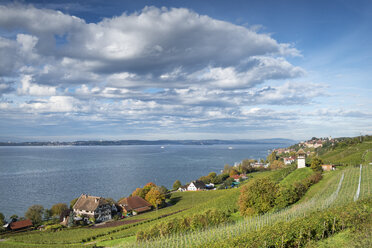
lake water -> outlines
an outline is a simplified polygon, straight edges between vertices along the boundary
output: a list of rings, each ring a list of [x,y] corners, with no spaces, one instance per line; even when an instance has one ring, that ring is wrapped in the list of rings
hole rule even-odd
[[[290,144],[249,144],[247,145],[214,145],[207,146],[193,145],[174,145],[161,147],[157,146],[99,146],[45,147],[0,147],[0,210],[7,218],[13,214],[23,216],[28,207],[35,204],[40,204],[49,209],[55,203],[63,202],[67,204],[82,193],[98,196],[111,197],[117,200],[122,197],[127,196],[137,187],[142,187],[149,181],[171,188],[174,181],[178,178],[184,184],[214,171],[219,173],[225,164],[233,164],[247,158],[253,158],[257,159],[266,157],[269,149],[288,146]],[[232,146],[232,150],[227,148]]]

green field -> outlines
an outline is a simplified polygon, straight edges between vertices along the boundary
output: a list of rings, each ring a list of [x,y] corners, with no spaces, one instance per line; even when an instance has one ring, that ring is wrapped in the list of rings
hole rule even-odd
[[[310,168],[300,168],[302,169],[297,169],[283,179],[280,183],[280,185],[292,185],[297,182],[299,182],[306,178],[314,173]]]

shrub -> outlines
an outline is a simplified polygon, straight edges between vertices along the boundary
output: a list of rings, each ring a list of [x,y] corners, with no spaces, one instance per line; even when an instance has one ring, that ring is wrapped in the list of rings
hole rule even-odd
[[[239,208],[242,215],[247,216],[265,213],[270,210],[275,206],[275,199],[278,191],[278,187],[274,181],[267,177],[263,177],[265,178],[260,178],[252,180],[242,187],[241,192],[238,203],[239,203]]]

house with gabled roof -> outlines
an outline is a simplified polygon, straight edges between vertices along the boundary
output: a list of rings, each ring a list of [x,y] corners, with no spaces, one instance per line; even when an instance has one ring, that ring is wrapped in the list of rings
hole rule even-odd
[[[73,207],[73,211],[76,216],[86,217],[91,218],[95,218],[96,222],[101,222],[106,221],[111,219],[111,206],[104,198],[82,194],[78,199],[74,205]]]
[[[206,189],[206,185],[202,181],[196,180],[197,181],[193,181],[188,185],[187,190],[188,191],[195,191],[204,190]]]
[[[178,188],[178,192],[179,191],[183,192],[188,190],[187,189],[189,185],[190,184],[187,184]]]
[[[25,229],[29,228],[33,226],[33,222],[32,224],[31,220],[27,219],[25,220],[24,220],[12,222],[8,225],[8,229],[13,230],[11,231],[16,231]]]
[[[148,202],[142,198],[138,196],[132,196],[130,197],[124,198],[118,202],[118,204],[122,209],[123,213],[131,213],[134,215],[148,211],[149,211],[152,209],[152,205]]]

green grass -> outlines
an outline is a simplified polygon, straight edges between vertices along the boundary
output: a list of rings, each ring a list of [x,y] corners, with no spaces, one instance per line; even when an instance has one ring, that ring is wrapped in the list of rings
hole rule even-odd
[[[372,225],[368,225],[365,230],[359,230],[355,231],[347,229],[328,238],[317,242],[310,242],[305,248],[335,248],[346,247],[350,248],[355,247],[372,247]]]
[[[372,142],[364,142],[344,147],[338,147],[333,150],[329,150],[324,152],[320,151],[320,156],[325,163],[342,164],[353,165],[357,165],[363,163],[367,161],[372,161],[371,153],[372,149]]]
[[[350,244],[353,238],[352,236],[355,235],[350,231],[352,230],[345,230],[326,239],[321,241],[312,243],[307,246],[310,248],[310,247],[329,248],[349,247],[351,247]]]
[[[110,247],[120,245],[118,244],[124,245],[128,243],[132,243],[135,242],[136,239],[135,236],[132,236],[124,238],[110,240],[97,242],[96,246]]]
[[[312,169],[308,168],[300,168],[302,169],[297,169],[284,178],[280,183],[280,185],[292,185],[297,182],[299,182],[306,178],[314,173]]]

